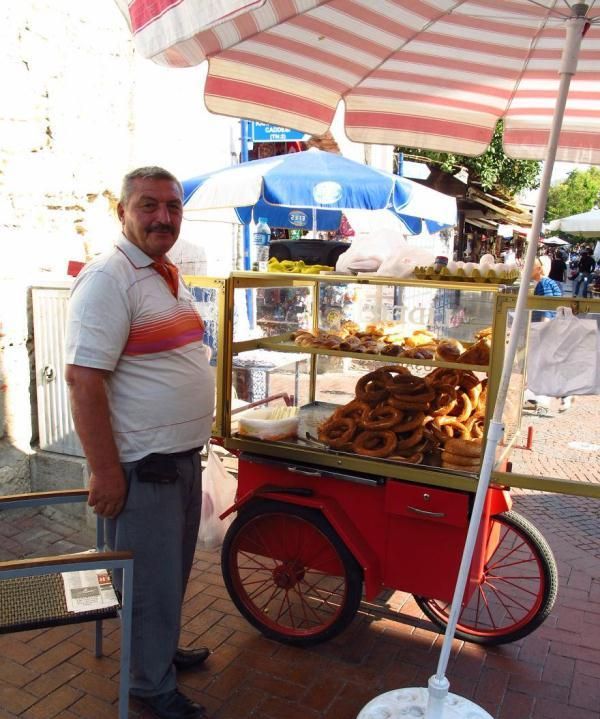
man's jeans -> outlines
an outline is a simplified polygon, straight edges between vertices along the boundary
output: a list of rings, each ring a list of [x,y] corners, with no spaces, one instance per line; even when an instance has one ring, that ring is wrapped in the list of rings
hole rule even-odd
[[[591,273],[587,272],[579,272],[574,282],[573,296],[588,297],[588,285]]]

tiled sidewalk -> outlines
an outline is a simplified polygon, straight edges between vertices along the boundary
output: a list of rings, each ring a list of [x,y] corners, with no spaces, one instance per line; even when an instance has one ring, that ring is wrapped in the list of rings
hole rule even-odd
[[[215,651],[203,669],[180,675],[180,684],[189,695],[205,704],[216,719],[354,719],[368,700],[387,690],[407,686],[424,686],[436,667],[442,638],[421,615],[409,594],[388,594],[375,605],[365,605],[348,631],[330,642],[311,649],[293,649],[265,639],[237,614],[223,586],[218,552],[198,552],[185,608],[183,644],[210,645]],[[487,649],[455,640],[448,673],[452,692],[470,698],[498,719],[600,719],[600,504],[596,500],[515,490],[515,508],[534,522],[550,543],[559,565],[560,586],[557,604],[549,619],[535,633],[513,644]],[[92,624],[0,636],[0,718],[115,719],[118,679],[118,627],[115,622],[109,624],[105,659],[94,659]],[[535,427],[534,453],[519,449],[514,456],[514,470],[524,473],[540,467],[547,475],[584,476],[589,481],[600,481],[600,454],[592,447],[598,440],[599,399],[579,399],[569,413],[551,418],[527,418]],[[0,524],[1,557],[43,551],[42,546],[87,545],[76,523],[22,515]],[[132,704],[131,717],[150,718]],[[569,448],[570,441],[583,443]]]

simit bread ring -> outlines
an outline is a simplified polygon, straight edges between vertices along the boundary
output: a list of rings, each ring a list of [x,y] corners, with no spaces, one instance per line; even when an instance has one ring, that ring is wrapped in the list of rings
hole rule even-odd
[[[382,405],[372,408],[367,405],[366,409],[362,414],[358,422],[359,426],[371,431],[374,430],[391,429],[401,420],[402,414],[400,410],[389,405]]]
[[[395,433],[389,430],[369,431],[367,430],[358,435],[352,444],[352,450],[357,454],[374,457],[388,457],[395,449],[397,439]]]
[[[466,420],[465,425],[469,432],[472,438],[482,438],[484,433],[485,423],[485,418],[477,413]]]
[[[387,365],[378,369],[378,371],[386,372],[391,375],[392,379],[394,379],[398,376],[412,376],[409,370],[401,365]]]
[[[457,403],[457,393],[455,388],[448,384],[436,384],[431,386],[435,392],[435,396],[430,407],[430,413],[434,416],[442,416],[447,415],[453,410]]]
[[[348,416],[343,418],[330,420],[319,428],[318,436],[319,440],[329,445],[330,447],[338,449],[350,443],[354,436],[356,429],[356,421]]]
[[[413,414],[409,412],[404,413],[402,419],[397,424],[392,427],[392,430],[397,433],[401,433],[411,431],[423,425],[425,418],[425,413],[420,411]]]
[[[335,410],[335,411],[330,419],[339,419],[349,417],[355,420],[359,420],[362,416],[364,412],[370,409],[370,404],[356,399],[343,406]]]
[[[398,452],[393,455],[389,455],[388,459],[396,461],[414,464],[421,464],[424,459],[424,454],[421,452],[412,452],[412,450],[408,450],[406,453]]]
[[[464,370],[459,372],[459,376],[458,385],[466,391],[476,386],[481,384],[481,380],[477,376],[476,374],[469,370]]]
[[[480,463],[480,457],[470,457],[458,454],[443,450],[441,453],[441,457],[443,462],[448,462],[455,465],[460,465],[470,467],[478,467]]]
[[[444,449],[455,454],[459,454],[465,457],[477,458],[481,456],[482,444],[482,440],[478,438],[474,439],[456,438],[448,438],[444,444]]]
[[[437,437],[447,440],[453,439],[457,435],[463,438],[469,438],[470,436],[464,424],[459,421],[456,417],[448,416],[441,416],[439,417],[435,417],[431,423],[431,427]]]
[[[449,415],[453,416],[460,422],[464,423],[471,415],[473,407],[468,395],[464,392],[458,392],[456,405],[449,413]]]
[[[395,451],[397,452],[414,447],[423,439],[423,428],[419,427],[409,433],[402,433],[398,435],[397,442],[395,446]]]
[[[458,370],[447,368],[436,368],[425,377],[425,380],[429,385],[443,383],[456,388],[459,384],[460,379]]]
[[[375,371],[368,373],[359,379],[356,385],[355,392],[357,399],[372,403],[376,403],[381,401],[388,397],[389,393],[389,386],[391,379],[389,374],[380,370]]]

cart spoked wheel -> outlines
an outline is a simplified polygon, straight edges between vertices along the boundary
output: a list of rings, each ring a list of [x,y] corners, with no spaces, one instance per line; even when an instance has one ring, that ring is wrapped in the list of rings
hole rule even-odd
[[[241,614],[267,637],[290,644],[306,646],[330,639],[345,629],[355,616],[362,597],[362,569],[321,512],[300,506],[265,500],[252,502],[240,513],[227,532],[222,551],[222,570],[228,592]]]
[[[457,638],[475,643],[492,645],[512,642],[529,634],[543,622],[551,611],[557,595],[558,583],[556,564],[551,549],[539,531],[527,520],[516,512],[510,511],[491,517],[488,532],[488,554],[479,584],[461,613],[455,634]],[[452,603],[416,596],[414,597],[424,614],[443,630],[446,628]]]

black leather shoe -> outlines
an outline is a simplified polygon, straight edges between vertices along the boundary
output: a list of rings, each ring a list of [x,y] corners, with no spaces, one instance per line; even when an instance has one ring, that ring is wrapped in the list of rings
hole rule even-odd
[[[205,708],[191,700],[176,689],[169,692],[152,696],[134,696],[135,700],[151,710],[158,719],[208,719],[208,715]]]
[[[191,649],[186,649],[178,648],[175,654],[173,661],[176,668],[180,670],[190,669],[203,663],[210,655],[210,650],[204,646],[199,648]]]

